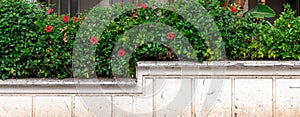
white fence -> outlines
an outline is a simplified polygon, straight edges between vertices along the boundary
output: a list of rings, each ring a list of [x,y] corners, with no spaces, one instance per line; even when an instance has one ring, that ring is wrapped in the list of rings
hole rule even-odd
[[[137,79],[124,79],[120,80],[106,79],[67,79],[63,80],[37,79],[15,79],[0,81],[0,116],[60,116],[76,116],[127,117],[163,117],[172,117],[179,116],[186,117],[215,116],[219,117],[226,116],[238,117],[253,116],[273,117],[278,116],[295,117],[300,116],[300,61],[228,61],[224,62],[220,61],[218,62],[205,62],[201,64],[190,62],[139,62],[137,69]]]

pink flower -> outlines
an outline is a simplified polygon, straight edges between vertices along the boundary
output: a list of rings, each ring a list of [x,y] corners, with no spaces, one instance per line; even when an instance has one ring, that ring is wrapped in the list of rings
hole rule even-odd
[[[118,51],[118,56],[122,56],[121,57],[125,56],[125,51],[121,49],[119,50]]]
[[[52,32],[52,26],[46,25],[46,29],[45,27],[46,32]]]
[[[146,4],[142,4],[141,2],[141,7],[144,9],[148,8],[147,7],[147,5]]]
[[[91,37],[90,40],[91,43],[94,44],[98,43],[98,39],[95,37]]]
[[[132,18],[136,17],[137,16],[137,12],[134,12],[132,16]]]
[[[171,32],[168,33],[168,38],[171,40],[175,39],[174,38],[174,34]]]
[[[77,17],[73,17],[73,21],[78,22],[78,18]]]
[[[230,9],[233,13],[236,13],[237,12],[237,8],[233,6],[231,6]]]
[[[67,15],[65,15],[62,20],[64,20],[62,21],[66,23],[68,20],[69,19]]]
[[[47,13],[48,11],[48,15],[49,14],[53,13],[53,9],[48,9]]]

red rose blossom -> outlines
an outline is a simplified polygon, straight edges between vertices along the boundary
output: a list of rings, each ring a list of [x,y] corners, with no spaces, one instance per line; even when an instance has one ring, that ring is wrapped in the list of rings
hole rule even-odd
[[[95,37],[91,37],[90,41],[93,45],[94,44],[98,43],[98,39]]]
[[[48,14],[51,14],[53,11],[53,9],[48,9]]]
[[[78,18],[77,17],[73,17],[73,21],[78,22]]]
[[[118,51],[118,56],[124,57],[123,56],[125,55],[125,51],[121,49],[119,50]]]
[[[141,7],[144,9],[148,8],[147,7],[147,5],[146,4],[142,4],[141,2]]]
[[[46,25],[46,29],[45,27],[46,32],[52,32],[52,26]]]
[[[174,34],[171,32],[168,33],[168,38],[171,40],[175,39],[174,38]]]
[[[237,11],[236,7],[232,6],[231,5],[230,10],[234,13],[238,12]]]
[[[68,20],[69,19],[67,15],[66,14],[63,18],[63,22],[65,22],[65,24]]]

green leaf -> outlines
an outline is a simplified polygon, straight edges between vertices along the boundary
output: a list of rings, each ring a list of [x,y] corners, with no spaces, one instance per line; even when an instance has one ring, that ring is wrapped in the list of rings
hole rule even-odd
[[[251,14],[255,17],[262,18],[266,18],[264,17],[269,18],[274,17],[276,14],[273,9],[266,5],[260,4],[257,5],[257,6],[249,11],[248,12],[247,14]]]

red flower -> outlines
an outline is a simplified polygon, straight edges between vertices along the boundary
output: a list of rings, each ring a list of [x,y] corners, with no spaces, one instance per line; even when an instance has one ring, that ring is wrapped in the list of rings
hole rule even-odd
[[[236,13],[237,12],[237,8],[233,6],[231,6],[230,9],[233,13]]]
[[[174,34],[171,32],[168,33],[168,38],[171,40],[175,39],[174,38]]]
[[[46,32],[52,32],[52,26],[46,25],[46,29],[45,27]]]
[[[91,37],[90,41],[93,45],[94,44],[98,43],[98,39],[95,37]]]
[[[137,12],[134,12],[132,16],[133,19],[136,15],[137,17]]]
[[[77,17],[73,17],[73,21],[78,22],[78,18]]]
[[[66,14],[63,18],[63,22],[65,22],[65,24],[68,20],[69,19],[67,15]]]
[[[141,2],[141,7],[144,9],[148,8],[147,7],[147,5],[146,4],[142,4]]]
[[[53,11],[53,9],[48,9],[48,14],[51,14]]]
[[[121,49],[119,50],[118,51],[118,56],[124,57],[123,56],[125,55],[125,51]]]

